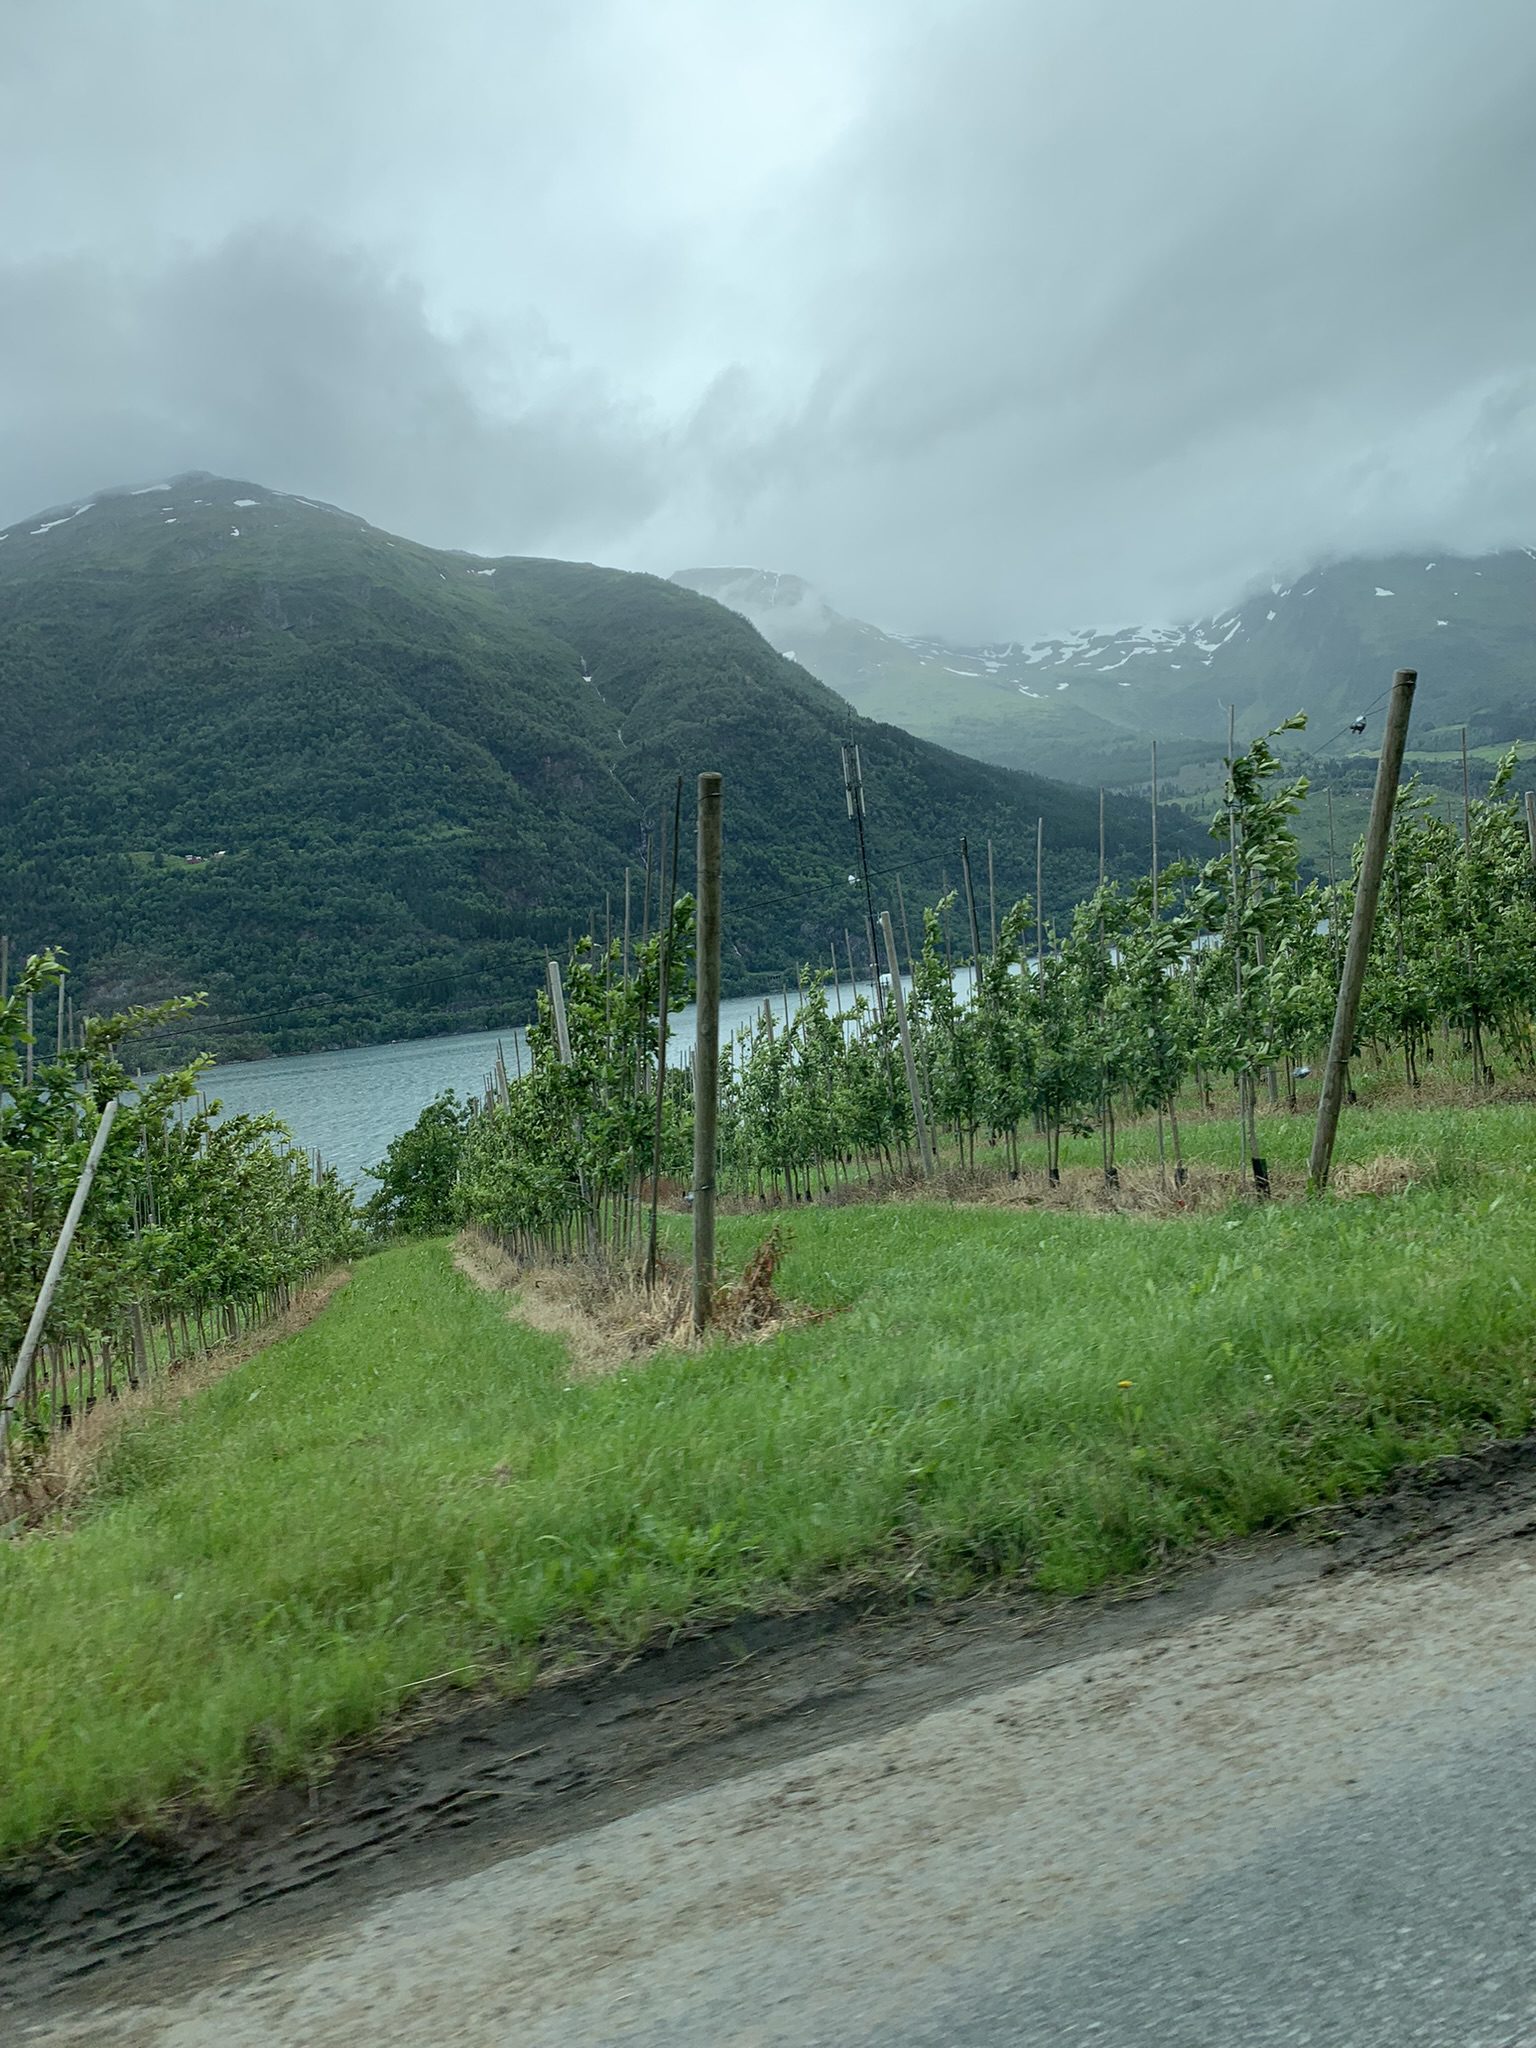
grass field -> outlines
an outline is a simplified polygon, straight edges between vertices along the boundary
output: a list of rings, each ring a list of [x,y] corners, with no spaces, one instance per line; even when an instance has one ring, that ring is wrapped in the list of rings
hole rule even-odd
[[[367,1261],[316,1322],[174,1410],[144,1414],[119,1433],[73,1526],[0,1547],[0,1850],[145,1817],[179,1796],[225,1802],[251,1781],[320,1767],[329,1748],[455,1686],[527,1684],[537,1664],[592,1645],[632,1645],[688,1623],[798,1602],[854,1581],[892,1598],[1011,1573],[1066,1594],[1139,1573],[1173,1553],[1281,1522],[1312,1504],[1373,1489],[1403,1463],[1529,1428],[1536,1402],[1536,1110],[1517,1107],[1467,1112],[1370,1113],[1345,1120],[1344,1157],[1402,1152],[1424,1162],[1425,1182],[1393,1198],[1283,1203],[1161,1219],[904,1202],[796,1214],[783,1291],[836,1313],[763,1343],[660,1356],[642,1370],[571,1384],[561,1342],[508,1320],[505,1300],[474,1290],[441,1242],[405,1245]],[[761,1219],[741,1216],[721,1228],[727,1258],[740,1262],[761,1233]],[[1306,1120],[1272,1119],[1270,1153],[1305,1152]],[[1209,1124],[1193,1149],[1232,1152],[1232,1132]]]

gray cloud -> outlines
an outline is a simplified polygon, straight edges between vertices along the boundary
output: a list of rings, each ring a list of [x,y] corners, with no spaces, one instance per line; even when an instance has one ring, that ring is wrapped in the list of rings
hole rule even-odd
[[[386,276],[371,259],[277,229],[245,229],[205,254],[188,254],[149,274],[107,274],[77,259],[9,274],[0,355],[0,465],[10,512],[158,473],[199,467],[323,496],[407,533],[446,544],[553,550],[617,544],[656,509],[666,488],[664,443],[645,418],[613,397],[598,376],[570,363],[531,325],[492,392],[475,340],[454,342],[433,331],[415,286]]]
[[[268,0],[217,12],[176,0],[63,0],[0,11],[12,58],[1,83],[0,515],[173,467],[234,469],[443,543],[586,554],[660,569],[713,557],[800,570],[843,606],[894,624],[989,636],[1208,608],[1256,576],[1330,554],[1416,544],[1477,547],[1536,538],[1536,25],[1526,0],[1301,0],[1263,11],[1220,0],[973,0],[713,5],[704,0],[609,0],[575,11],[500,4]]]

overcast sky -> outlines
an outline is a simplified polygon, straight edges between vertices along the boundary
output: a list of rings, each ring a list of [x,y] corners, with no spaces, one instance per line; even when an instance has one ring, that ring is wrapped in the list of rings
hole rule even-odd
[[[579,556],[652,569],[735,562],[804,573],[840,607],[891,627],[989,638],[1208,610],[1255,578],[1342,552],[1536,542],[1536,4],[1518,0],[566,0],[0,0],[0,522],[114,484],[201,467],[336,501],[385,526],[444,546]]]

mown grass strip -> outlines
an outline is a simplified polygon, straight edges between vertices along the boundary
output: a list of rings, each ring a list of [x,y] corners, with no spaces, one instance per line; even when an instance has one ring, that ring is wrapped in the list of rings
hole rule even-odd
[[[1532,1425],[1536,1114],[1506,1109],[1466,1123],[1492,1170],[1458,1171],[1389,1200],[1270,1205],[1166,1221],[908,1203],[798,1215],[784,1290],[842,1313],[763,1344],[662,1357],[640,1372],[570,1385],[560,1342],[518,1325],[453,1269],[446,1245],[410,1244],[367,1261],[321,1319],[175,1412],[136,1421],[103,1465],[89,1510],[72,1530],[0,1548],[0,1849],[144,1816],[182,1794],[222,1803],[253,1779],[310,1768],[337,1742],[376,1726],[427,1682],[520,1684],[561,1639],[632,1644],[672,1625],[803,1598],[853,1572],[875,1587],[960,1586],[1013,1571],[1061,1593],[1088,1589],[1196,1544],[1263,1528],[1321,1500],[1372,1489],[1398,1465]],[[762,1230],[760,1218],[725,1220],[722,1247],[738,1264]]]

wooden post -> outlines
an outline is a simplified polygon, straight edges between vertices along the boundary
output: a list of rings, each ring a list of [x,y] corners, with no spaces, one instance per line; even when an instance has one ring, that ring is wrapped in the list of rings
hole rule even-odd
[[[1309,1169],[1309,1185],[1319,1194],[1327,1185],[1343,1093],[1345,1069],[1350,1055],[1370,947],[1416,680],[1416,670],[1396,671],[1386,718],[1380,758],[1331,1040],[1327,1055]]]
[[[700,1334],[710,1320],[715,1290],[715,1191],[717,1140],[722,888],[723,778],[719,773],[702,773],[698,780],[697,855],[698,918],[697,929],[697,1017],[694,1066],[695,1112],[693,1195],[693,1330]]]
[[[9,949],[10,943],[8,935],[0,934],[0,1003],[7,999],[9,991]]]
[[[866,928],[876,1017],[884,1024],[884,1000],[879,967],[875,920],[865,832],[866,805],[862,775],[861,753],[857,743],[843,746],[843,771],[848,814],[855,826],[866,913]]]
[[[11,1414],[26,1382],[62,1270],[101,1159],[119,1106],[116,1097],[106,1103],[51,1257],[19,1351],[0,1411],[0,1471],[4,1468],[8,1430]]]
[[[904,947],[909,971],[915,971],[915,963],[906,913],[901,874],[897,873],[896,881],[899,914],[901,919]]]
[[[1525,797],[1525,811],[1533,865],[1536,865],[1536,792],[1527,791]]]
[[[25,1024],[26,1042],[24,1072],[25,1084],[30,1090],[34,1081],[34,1021],[35,998],[30,994],[26,997],[25,1010]]]
[[[547,962],[547,979],[558,1054],[562,1065],[572,1065],[572,1053],[568,1030],[561,975],[558,962],[552,956]]]
[[[135,1388],[146,1380],[148,1373],[148,1358],[142,1309],[138,1301],[130,1305],[131,1351],[132,1364],[130,1372],[130,1386]]]
[[[893,1002],[918,1141],[920,1159],[925,1177],[932,1177],[933,1163],[902,988],[900,966],[889,911],[881,911],[881,924],[891,981]]]
[[[61,1059],[64,1050],[65,1006],[65,981],[61,974],[57,987],[56,1052],[56,1059]]]
[[[1151,828],[1151,909],[1154,922],[1158,919],[1159,905],[1158,801],[1157,744],[1155,740],[1151,742],[1151,797],[1152,805]]]
[[[671,972],[671,946],[675,907],[682,784],[681,775],[676,781],[665,926],[659,924],[658,1063],[655,1104],[652,1182],[645,1273],[647,1292],[653,1291],[657,1266],[659,1191],[663,1135]],[[667,869],[665,835],[660,869]],[[658,906],[659,910],[662,872],[658,870]]]
[[[1098,885],[1102,890],[1105,880],[1105,791],[1101,785],[1098,792],[1098,835],[1099,839],[1098,854]]]
[[[987,842],[987,860],[989,899],[990,955],[995,957],[997,950],[997,927],[994,852],[993,843],[990,837]],[[910,945],[908,951],[910,959]]]

